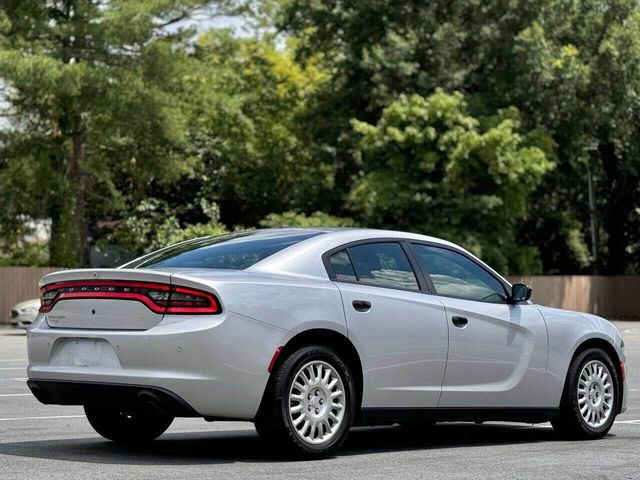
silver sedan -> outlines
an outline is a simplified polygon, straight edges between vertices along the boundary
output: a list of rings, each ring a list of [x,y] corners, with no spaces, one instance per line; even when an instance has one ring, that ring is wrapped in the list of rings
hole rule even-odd
[[[118,443],[152,440],[166,431],[175,416],[203,417],[207,420],[251,420],[269,445],[285,453],[313,457],[328,456],[342,444],[351,426],[391,423],[428,425],[439,421],[488,421],[551,422],[560,435],[575,438],[603,437],[627,404],[624,345],[619,331],[606,319],[532,304],[528,286],[510,283],[479,259],[455,244],[422,235],[381,230],[316,228],[262,230],[191,240],[151,253],[117,269],[69,270],[46,275],[41,282],[42,307],[34,324],[28,330],[28,386],[43,404],[83,405],[89,421],[99,434]]]

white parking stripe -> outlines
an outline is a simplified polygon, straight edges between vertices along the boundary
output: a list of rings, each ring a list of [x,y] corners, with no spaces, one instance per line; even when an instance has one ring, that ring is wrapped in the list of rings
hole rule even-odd
[[[27,396],[34,396],[30,393],[19,393],[17,394],[0,394],[0,397],[10,397]]]
[[[626,420],[616,421],[613,423],[620,424],[635,424],[640,425],[640,419],[636,420]]]
[[[26,359],[0,359],[0,362],[18,362],[18,361],[22,362],[26,362]]]
[[[85,418],[85,415],[70,415],[66,416],[45,416],[23,417],[16,417],[0,418],[0,421],[14,421],[31,420],[54,419],[77,418]]]
[[[26,367],[0,367],[0,370],[26,370]]]

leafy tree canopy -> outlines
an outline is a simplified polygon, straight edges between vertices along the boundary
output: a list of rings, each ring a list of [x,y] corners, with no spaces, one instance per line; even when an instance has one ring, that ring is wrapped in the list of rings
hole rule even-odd
[[[461,243],[505,272],[512,266],[518,271],[535,269],[537,259],[535,249],[519,248],[514,234],[516,225],[526,216],[529,195],[553,166],[541,148],[535,145],[535,138],[520,134],[518,112],[513,109],[497,113],[495,117],[481,122],[470,115],[462,93],[447,94],[439,90],[427,98],[417,95],[402,95],[382,112],[380,120],[374,125],[358,121],[353,121],[354,129],[362,136],[356,150],[362,159],[362,171],[349,195],[349,203],[365,223],[426,233]]]

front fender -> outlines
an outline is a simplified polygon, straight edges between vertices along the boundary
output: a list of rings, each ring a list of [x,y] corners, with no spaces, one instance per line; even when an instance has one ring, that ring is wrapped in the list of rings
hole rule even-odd
[[[583,313],[540,306],[539,309],[545,320],[547,326],[549,343],[549,352],[547,364],[547,381],[549,385],[549,391],[555,403],[559,406],[566,378],[570,363],[575,353],[581,345],[590,340],[596,339],[605,341],[614,348],[621,361],[626,361],[622,347],[622,337],[619,331],[612,323],[605,319],[594,315]]]

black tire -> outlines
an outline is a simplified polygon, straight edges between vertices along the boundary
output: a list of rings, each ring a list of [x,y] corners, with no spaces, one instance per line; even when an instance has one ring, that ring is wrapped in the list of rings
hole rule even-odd
[[[591,348],[577,355],[570,365],[562,398],[559,417],[551,422],[555,431],[563,438],[581,440],[596,439],[604,437],[612,426],[619,409],[621,398],[621,391],[619,378],[617,370],[607,353],[597,348]],[[593,360],[599,361],[606,366],[609,371],[613,390],[613,404],[610,415],[605,423],[597,428],[588,424],[581,414],[579,405],[578,390],[580,375],[584,367]]]
[[[105,438],[114,442],[130,444],[142,443],[152,441],[166,431],[173,421],[173,417],[153,412],[143,412],[127,413],[122,410],[88,405],[84,407],[85,413],[89,422],[96,432]]]
[[[266,392],[259,412],[254,421],[258,434],[270,447],[275,453],[289,457],[316,458],[324,458],[333,454],[342,444],[347,436],[353,421],[355,410],[355,388],[352,374],[347,363],[342,360],[336,352],[326,346],[304,346],[290,354],[273,374]],[[313,361],[319,361],[326,362],[340,376],[345,392],[343,417],[333,436],[323,443],[317,444],[309,443],[303,440],[296,430],[289,412],[289,394],[296,375],[302,367]]]

